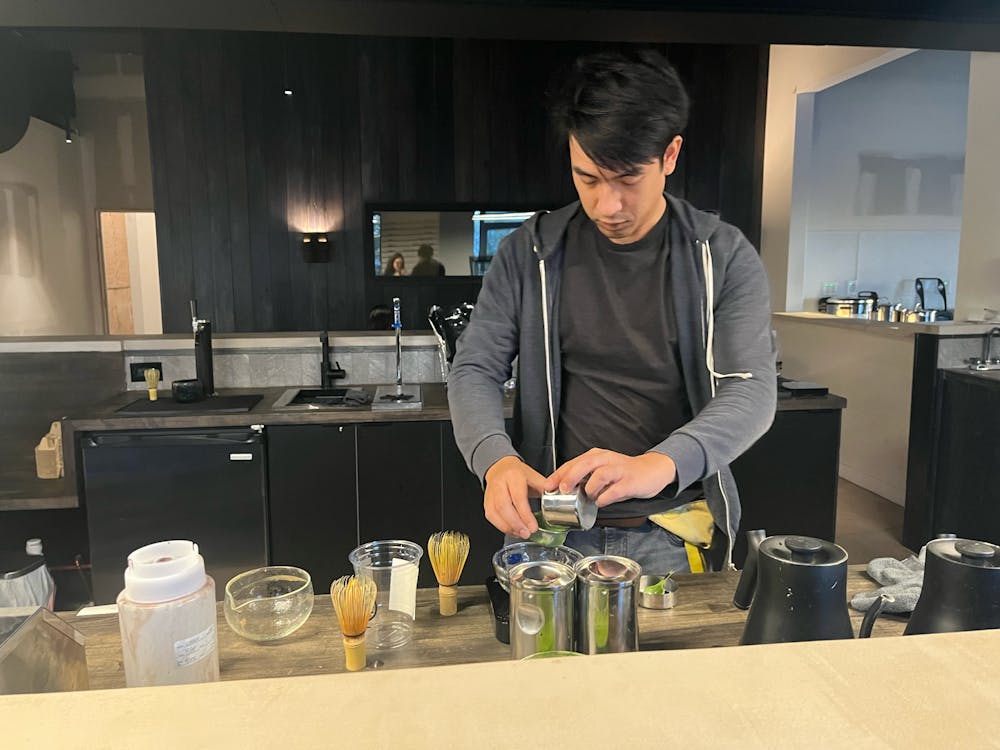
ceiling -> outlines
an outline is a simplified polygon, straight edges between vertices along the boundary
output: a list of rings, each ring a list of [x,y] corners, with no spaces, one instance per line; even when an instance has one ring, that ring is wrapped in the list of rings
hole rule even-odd
[[[992,0],[791,0],[619,0],[379,0],[171,0],[88,0],[84,4],[59,0],[5,0],[0,5],[0,26],[66,29],[110,29],[171,28],[473,38],[571,39],[714,43],[852,44],[858,45],[985,50],[1000,50],[1000,4]],[[118,44],[129,44],[128,34],[118,37]]]

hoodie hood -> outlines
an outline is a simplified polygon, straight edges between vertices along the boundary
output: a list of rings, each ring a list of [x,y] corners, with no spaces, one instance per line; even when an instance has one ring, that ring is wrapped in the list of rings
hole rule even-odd
[[[580,200],[554,211],[540,211],[525,221],[525,227],[531,237],[539,259],[545,260],[558,250],[569,223],[582,209]],[[684,234],[693,241],[701,241],[709,239],[720,226],[721,221],[718,215],[697,209],[685,201],[678,200],[668,193],[664,193],[671,217],[679,222]]]

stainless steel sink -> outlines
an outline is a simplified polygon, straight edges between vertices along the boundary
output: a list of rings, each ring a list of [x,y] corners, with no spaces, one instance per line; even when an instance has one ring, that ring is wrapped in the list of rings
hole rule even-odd
[[[364,390],[359,388],[350,389],[343,387],[326,389],[320,388],[295,388],[286,390],[272,405],[273,410],[297,410],[304,411],[309,410],[328,409],[361,408],[365,405],[353,400],[345,400],[348,391],[359,391]]]

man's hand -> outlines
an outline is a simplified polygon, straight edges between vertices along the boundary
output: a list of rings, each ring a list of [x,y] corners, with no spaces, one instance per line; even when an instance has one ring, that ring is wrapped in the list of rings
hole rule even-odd
[[[484,502],[485,515],[488,521],[498,529],[506,534],[526,539],[539,528],[528,503],[529,495],[535,497],[540,496],[546,481],[544,477],[515,456],[506,456],[495,463],[488,469],[485,475],[486,484]]]
[[[563,493],[571,492],[589,473],[590,477],[584,488],[586,494],[595,499],[598,506],[603,507],[625,499],[653,497],[676,479],[676,465],[672,459],[660,453],[652,452],[633,457],[607,450],[594,448],[562,465],[545,482],[544,489],[548,492],[558,490]]]

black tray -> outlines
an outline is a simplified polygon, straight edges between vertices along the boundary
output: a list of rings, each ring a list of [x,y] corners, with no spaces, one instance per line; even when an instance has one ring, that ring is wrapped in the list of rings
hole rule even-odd
[[[216,413],[240,413],[249,412],[262,399],[261,395],[251,394],[247,395],[214,396],[193,402],[178,402],[169,397],[161,397],[155,401],[151,401],[146,397],[140,398],[116,410],[116,413],[163,416],[184,415],[208,411]]]

